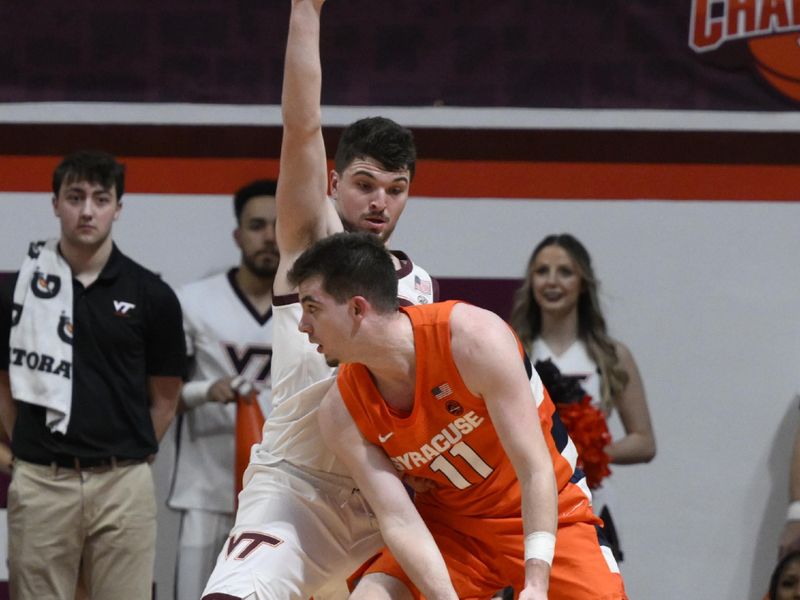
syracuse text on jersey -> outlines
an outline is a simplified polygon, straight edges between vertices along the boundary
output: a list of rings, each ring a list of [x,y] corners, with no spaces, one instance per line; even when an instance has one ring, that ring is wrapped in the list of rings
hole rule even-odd
[[[418,451],[412,451],[390,458],[398,472],[409,471],[433,461],[443,453],[456,447],[464,437],[476,430],[484,421],[484,417],[478,415],[472,410],[462,416],[455,419],[446,427],[432,437],[430,441],[422,445]],[[452,481],[456,486],[463,489],[461,482]],[[432,462],[431,468],[437,470]],[[465,479],[459,478],[468,485]]]

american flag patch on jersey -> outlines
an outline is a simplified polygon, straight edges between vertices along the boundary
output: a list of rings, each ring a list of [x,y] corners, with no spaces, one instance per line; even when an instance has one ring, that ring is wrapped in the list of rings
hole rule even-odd
[[[415,275],[414,280],[414,288],[424,294],[431,294],[431,282],[422,280],[418,275]]]
[[[452,390],[448,383],[443,383],[438,386],[434,387],[431,391],[436,399],[441,400],[453,394]]]

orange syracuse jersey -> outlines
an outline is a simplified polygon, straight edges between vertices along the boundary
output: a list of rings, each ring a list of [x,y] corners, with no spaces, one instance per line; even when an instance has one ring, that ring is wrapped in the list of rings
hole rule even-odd
[[[453,360],[450,345],[450,317],[455,301],[400,308],[412,321],[416,358],[416,379],[414,403],[410,413],[402,414],[390,407],[381,396],[366,368],[360,364],[343,364],[338,375],[338,385],[346,406],[365,439],[382,447],[399,473],[433,480],[437,485],[431,492],[417,495],[416,503],[443,507],[457,515],[501,517],[519,515],[521,510],[521,493],[515,471],[500,442],[483,399],[471,393],[464,384]],[[575,520],[586,520],[586,510],[577,510],[589,506],[589,493],[581,493],[576,487],[584,488],[582,473],[575,468],[577,453],[555,411],[555,407],[520,345],[520,359],[527,371],[541,426],[552,459],[559,493],[569,488],[570,492],[559,496],[559,523],[571,522],[570,515],[575,515]]]

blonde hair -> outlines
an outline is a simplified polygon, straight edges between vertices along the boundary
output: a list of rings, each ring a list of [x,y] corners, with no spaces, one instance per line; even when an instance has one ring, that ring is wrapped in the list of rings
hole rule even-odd
[[[531,283],[533,266],[538,255],[545,247],[554,245],[563,248],[569,255],[576,265],[582,282],[577,308],[578,314],[578,336],[585,344],[589,355],[597,365],[600,373],[601,391],[600,405],[605,412],[610,412],[620,397],[629,380],[629,375],[621,365],[614,340],[607,334],[606,323],[601,311],[598,296],[599,282],[596,278],[591,263],[591,258],[585,247],[571,234],[563,233],[545,237],[534,249],[528,262],[523,283],[515,292],[510,321],[511,325],[525,346],[529,348],[535,338],[540,335],[542,324],[541,310],[534,298]]]

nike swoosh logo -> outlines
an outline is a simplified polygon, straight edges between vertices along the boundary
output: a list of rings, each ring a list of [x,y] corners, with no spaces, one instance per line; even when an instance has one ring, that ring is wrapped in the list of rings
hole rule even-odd
[[[385,442],[394,435],[394,432],[390,432],[387,434],[383,435],[379,434],[378,438],[380,443],[384,443]]]

